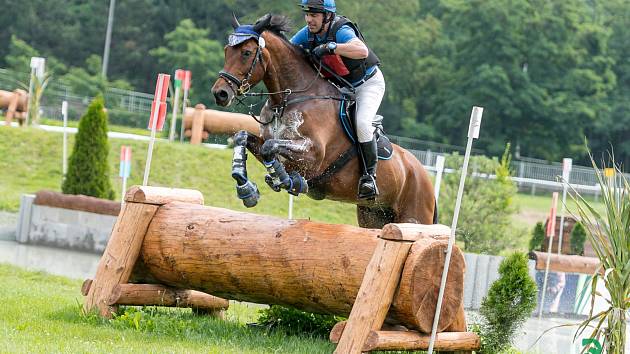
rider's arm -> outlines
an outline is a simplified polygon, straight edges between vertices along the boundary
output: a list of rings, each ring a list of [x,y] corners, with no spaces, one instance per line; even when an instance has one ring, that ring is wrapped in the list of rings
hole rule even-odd
[[[367,58],[369,53],[367,47],[357,36],[352,28],[348,25],[344,25],[337,31],[336,35],[337,43],[337,47],[334,53],[351,59],[362,59]]]
[[[335,52],[335,54],[352,59],[363,59],[368,57],[368,49],[366,45],[362,41],[357,38],[346,43],[338,43]]]
[[[304,27],[294,35],[290,40],[292,44],[300,46],[305,47],[308,45],[308,27]]]

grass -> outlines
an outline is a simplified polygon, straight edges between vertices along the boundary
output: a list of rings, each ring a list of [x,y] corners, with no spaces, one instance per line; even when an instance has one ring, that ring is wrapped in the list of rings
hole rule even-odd
[[[36,128],[15,128],[0,126],[0,206],[0,210],[19,211],[20,194],[34,193],[42,189],[60,191],[62,176],[62,134],[45,132]],[[234,182],[230,176],[232,151],[228,150],[213,149],[185,144],[157,142],[155,146],[150,177],[150,185],[196,189],[204,194],[206,204],[236,210],[246,210],[236,195]],[[314,201],[304,195],[294,200],[294,217],[332,223],[356,224],[355,206],[329,201]],[[145,165],[148,142],[116,139],[109,139],[111,149],[109,158],[111,169],[111,180],[116,192],[117,200],[121,198],[121,181],[118,176],[120,145],[128,145],[132,147],[132,169],[128,185],[141,184]],[[286,217],[288,213],[288,193],[274,193],[264,182],[264,167],[251,158],[248,167],[251,177],[259,186],[261,193],[261,199],[257,207],[248,210],[249,212]],[[75,136],[69,134],[69,154],[71,151]]]
[[[125,126],[115,125],[109,124],[108,126],[109,130],[113,132],[133,134],[138,135],[149,136],[151,135],[151,131],[147,129],[137,128]],[[40,121],[40,125],[63,126],[63,121],[59,120],[46,118],[42,118]],[[79,122],[78,120],[68,120],[68,127],[78,128]]]
[[[126,314],[114,320],[103,320],[93,315],[88,316],[82,315],[81,308],[82,298],[79,291],[82,282],[38,272],[30,272],[14,267],[0,264],[0,282],[6,286],[0,287],[0,296],[3,300],[3,305],[0,309],[0,352],[32,352],[81,353],[91,352],[124,353],[171,352],[202,353],[331,353],[335,347],[324,339],[299,336],[288,336],[282,333],[249,327],[245,324],[257,318],[257,307],[232,302],[224,320],[194,315],[188,309],[145,308],[140,310],[130,307],[124,308]]]

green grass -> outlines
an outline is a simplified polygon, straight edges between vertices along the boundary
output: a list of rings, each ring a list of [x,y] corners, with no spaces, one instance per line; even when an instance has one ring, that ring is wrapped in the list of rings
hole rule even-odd
[[[137,128],[125,126],[116,125],[108,124],[109,131],[123,133],[147,136],[151,136],[151,131],[147,129]],[[45,118],[40,119],[40,125],[63,126],[63,121],[53,119]],[[71,121],[68,121],[68,127],[78,128],[79,122],[80,121],[75,120]]]
[[[259,186],[261,193],[261,200],[256,208],[246,209],[236,196],[234,180],[230,177],[232,152],[228,150],[212,149],[186,144],[157,142],[155,146],[149,183],[158,186],[197,189],[203,193],[207,205],[283,217],[288,215],[288,196],[287,192],[275,193],[264,182],[264,167],[251,157],[248,165],[249,175]],[[62,179],[62,134],[46,132],[36,128],[15,128],[0,126],[0,200],[0,210],[19,211],[20,194],[33,193],[45,189],[60,191]],[[355,206],[331,201],[315,201],[305,196],[299,196],[294,203],[294,217],[332,223],[340,223],[356,225]],[[117,199],[120,200],[122,184],[118,176],[120,148],[121,144],[133,146],[131,176],[127,186],[142,184],[148,142],[114,139],[109,139],[111,148],[109,158],[111,169],[111,180],[116,192]],[[69,135],[69,154],[71,153],[75,135]]]
[[[195,353],[331,353],[335,346],[324,339],[299,336],[288,336],[283,333],[248,327],[246,323],[253,321],[257,316],[256,306],[232,302],[224,320],[193,315],[191,310],[181,309],[146,308],[139,311],[130,307],[124,308],[126,315],[110,321],[101,319],[93,315],[84,316],[81,311],[82,297],[80,293],[81,282],[39,272],[25,271],[15,267],[0,264],[0,297],[3,301],[0,311],[0,352],[23,353],[45,352],[66,353],[148,353],[164,352]]]

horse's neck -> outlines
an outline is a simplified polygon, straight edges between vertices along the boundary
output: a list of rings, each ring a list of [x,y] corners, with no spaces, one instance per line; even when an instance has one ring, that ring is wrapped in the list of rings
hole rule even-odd
[[[271,34],[265,36],[267,42],[267,46],[271,59],[269,66],[263,80],[266,87],[269,92],[281,92],[289,89],[293,91],[302,90],[310,86],[309,90],[301,94],[317,94],[322,88],[322,86],[330,86],[326,82],[321,79],[305,59],[280,38]],[[271,98],[272,104],[276,105],[281,103],[282,95],[273,95]],[[313,83],[312,80],[322,81],[322,83]]]

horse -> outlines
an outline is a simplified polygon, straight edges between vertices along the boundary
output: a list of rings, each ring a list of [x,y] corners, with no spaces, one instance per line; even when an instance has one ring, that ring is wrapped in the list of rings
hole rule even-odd
[[[267,167],[266,183],[276,191],[285,190],[294,195],[303,193],[316,200],[326,199],[356,204],[358,225],[365,228],[381,228],[388,223],[413,223],[432,224],[437,222],[437,209],[432,183],[423,165],[408,151],[394,144],[392,158],[378,162],[377,175],[378,196],[372,200],[359,200],[356,193],[360,172],[360,160],[356,155],[356,148],[344,131],[339,119],[340,105],[345,104],[338,87],[322,77],[320,68],[310,62],[304,50],[291,44],[284,35],[290,28],[288,19],[284,16],[267,14],[247,28],[258,34],[236,45],[226,45],[224,49],[225,61],[224,66],[211,90],[218,106],[229,107],[239,96],[252,95],[249,89],[262,81],[266,87],[268,99],[260,112],[260,136],[241,131],[234,136],[234,152],[232,176],[237,182],[237,193],[247,207],[254,207],[259,197],[257,185],[248,179],[246,167],[247,150]],[[231,25],[236,29],[242,26],[234,15]]]

